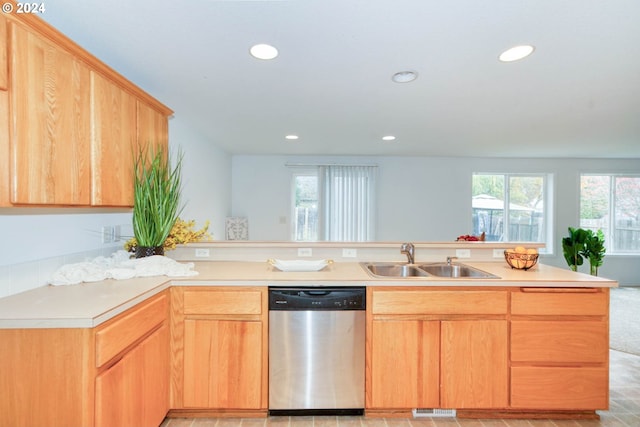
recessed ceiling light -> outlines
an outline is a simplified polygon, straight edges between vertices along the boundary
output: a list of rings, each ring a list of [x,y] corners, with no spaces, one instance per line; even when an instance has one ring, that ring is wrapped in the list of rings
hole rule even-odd
[[[382,139],[384,141],[393,141],[397,138],[395,136],[391,135],[386,135],[388,136],[383,136]]]
[[[499,56],[499,60],[503,62],[511,62],[519,60],[524,58],[532,54],[535,49],[534,46],[528,45],[520,45],[511,48],[505,51]]]
[[[269,60],[273,59],[278,56],[278,50],[273,46],[266,44],[256,44],[250,48],[250,54],[258,59]]]
[[[299,136],[297,135],[287,135],[286,134],[285,139],[290,140],[298,140],[299,138]]]
[[[418,76],[418,73],[413,71],[402,71],[396,73],[392,76],[392,80],[397,83],[406,83],[414,81]]]

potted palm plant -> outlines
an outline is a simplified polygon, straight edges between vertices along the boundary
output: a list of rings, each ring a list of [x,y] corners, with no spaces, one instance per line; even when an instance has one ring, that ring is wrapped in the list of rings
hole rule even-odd
[[[562,239],[562,244],[564,257],[570,267],[574,271],[578,271],[578,267],[583,264],[585,259],[589,260],[590,268],[590,275],[598,276],[598,267],[602,266],[606,250],[605,247],[604,235],[601,229],[596,232],[589,229],[575,228],[569,227],[569,236]]]
[[[587,238],[587,231],[580,228],[568,227],[569,236],[562,239],[563,254],[565,259],[571,270],[578,271],[578,266],[582,265],[584,261],[583,257],[584,253],[585,242]]]
[[[137,245],[135,251],[136,258],[154,255],[164,255],[163,245],[182,209],[180,202],[181,182],[182,152],[178,153],[176,165],[172,167],[168,152],[160,147],[146,149],[140,149],[134,160],[134,189],[133,230]]]
[[[588,230],[589,232],[585,242],[585,247],[584,256],[589,260],[590,266],[590,274],[594,276],[598,276],[598,268],[603,265],[604,257],[606,252],[604,234],[600,228],[596,233],[591,230]]]

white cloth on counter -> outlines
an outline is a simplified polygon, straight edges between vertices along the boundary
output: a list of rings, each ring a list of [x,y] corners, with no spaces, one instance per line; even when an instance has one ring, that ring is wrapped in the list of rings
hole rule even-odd
[[[146,277],[164,275],[171,277],[195,276],[199,273],[194,270],[194,263],[180,263],[165,256],[155,255],[148,257],[131,259],[128,251],[120,250],[108,257],[100,256],[90,261],[64,265],[57,270],[49,282],[52,285],[71,285],[83,282],[94,282],[109,279],[123,280],[138,277]]]

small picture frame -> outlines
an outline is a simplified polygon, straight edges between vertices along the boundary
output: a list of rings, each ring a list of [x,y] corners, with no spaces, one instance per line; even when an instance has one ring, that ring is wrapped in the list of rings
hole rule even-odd
[[[227,217],[225,221],[226,240],[248,240],[248,219],[244,217]]]

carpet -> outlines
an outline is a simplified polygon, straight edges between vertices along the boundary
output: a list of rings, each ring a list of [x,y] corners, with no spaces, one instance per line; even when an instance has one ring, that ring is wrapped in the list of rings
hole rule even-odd
[[[610,348],[616,350],[637,355],[640,355],[640,287],[622,287],[620,288],[612,288],[610,295]]]

